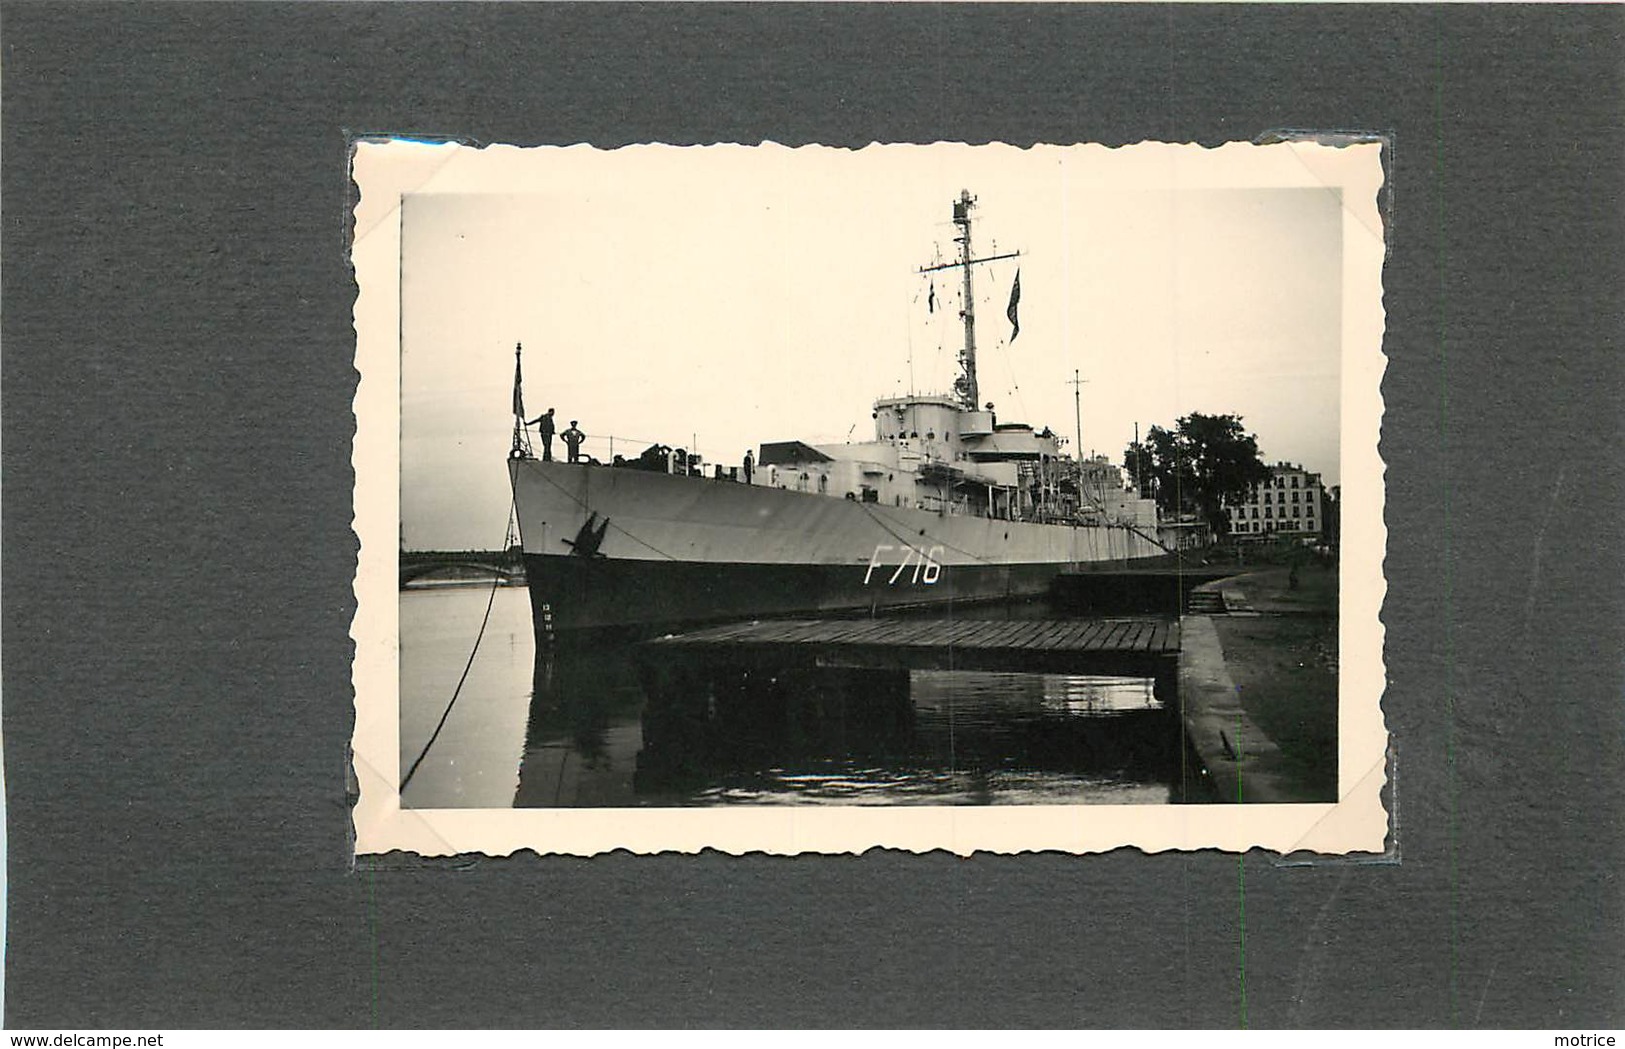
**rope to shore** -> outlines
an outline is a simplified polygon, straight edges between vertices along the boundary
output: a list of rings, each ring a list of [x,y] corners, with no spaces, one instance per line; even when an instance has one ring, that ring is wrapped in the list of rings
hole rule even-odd
[[[504,579],[501,575],[494,577],[481,625],[462,673],[449,701],[438,722],[422,750],[401,781],[398,793],[403,796],[409,783],[435,743],[448,720],[451,712],[460,695],[471,669],[488,624],[496,593]],[[516,494],[510,504],[509,514],[503,546],[504,551],[510,549],[514,541]]]

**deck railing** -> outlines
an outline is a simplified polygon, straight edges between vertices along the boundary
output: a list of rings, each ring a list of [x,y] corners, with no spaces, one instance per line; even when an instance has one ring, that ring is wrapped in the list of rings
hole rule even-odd
[[[743,455],[736,461],[718,463],[706,459],[703,453],[690,446],[694,443],[692,435],[686,440],[677,440],[610,434],[602,434],[583,431],[585,435],[579,447],[579,459],[607,466],[616,465],[616,457],[621,456],[624,466],[636,462],[655,449],[665,449],[666,472],[681,474],[685,473],[715,477],[720,466],[722,478],[737,477],[742,480]],[[568,446],[562,438],[562,427],[552,438],[551,458],[556,461],[568,461]],[[526,426],[533,458],[544,458],[543,443],[534,426]],[[649,460],[652,466],[659,458]]]

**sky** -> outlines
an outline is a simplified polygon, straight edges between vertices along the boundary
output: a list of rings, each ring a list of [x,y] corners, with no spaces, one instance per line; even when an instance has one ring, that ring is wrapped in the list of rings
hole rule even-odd
[[[973,233],[976,256],[1019,251],[1022,257],[974,267],[980,392],[1004,421],[1049,426],[1075,443],[1074,369],[1081,377],[1082,450],[1120,458],[1137,424],[1169,426],[1189,411],[1240,414],[1268,461],[1295,461],[1338,485],[1346,217],[1342,195],[1303,155],[1269,147],[1175,148],[880,146],[859,150],[763,147],[477,150],[460,147],[400,198],[401,515],[404,545],[413,549],[495,548],[505,533],[515,343],[523,343],[527,415],[555,407],[560,429],[578,419],[594,455],[635,454],[653,442],[696,447],[709,461],[733,464],[765,440],[828,443],[872,438],[875,398],[950,388],[962,339],[957,270],[924,277],[917,270],[954,254],[951,205],[963,187],[976,196]],[[1013,342],[1004,309],[1020,268],[1020,334]]]

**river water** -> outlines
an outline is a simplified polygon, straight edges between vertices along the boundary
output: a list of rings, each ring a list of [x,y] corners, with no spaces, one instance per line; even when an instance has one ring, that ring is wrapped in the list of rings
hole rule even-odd
[[[527,593],[522,587],[433,586],[400,592],[401,769],[418,765],[402,796],[406,808],[605,807],[779,804],[1163,804],[1177,796],[1182,754],[1173,715],[1154,700],[1149,679],[1073,675],[939,671],[822,671],[783,675],[730,697],[696,696],[704,725],[669,717],[645,722],[648,697],[635,646],[621,643],[558,644],[538,657]],[[1057,613],[1029,604],[980,609],[970,614],[1000,619]],[[473,660],[468,659],[490,601],[490,618]],[[466,665],[467,678],[446,715]],[[444,714],[439,736],[424,749]]]

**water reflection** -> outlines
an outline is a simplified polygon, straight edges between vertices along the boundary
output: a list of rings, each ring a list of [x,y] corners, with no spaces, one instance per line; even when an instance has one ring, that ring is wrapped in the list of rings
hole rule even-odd
[[[602,807],[753,804],[847,804],[1166,803],[1181,796],[1181,745],[1175,716],[1158,700],[1148,679],[1081,675],[755,666],[721,660],[657,658],[632,644],[565,644],[537,650],[523,590],[498,592],[491,620],[463,693],[404,800],[407,807]],[[466,589],[458,593],[402,593],[402,765],[416,755],[445,706],[483,614],[487,591]]]
[[[538,649],[535,660],[524,748],[514,806],[527,807],[621,806],[633,803],[633,773],[642,743],[640,720],[644,697],[622,651],[571,647]]]
[[[591,649],[564,647],[538,656],[517,805],[528,806],[702,805],[743,803],[938,804],[1167,802],[1179,762],[1177,730],[1146,679],[1097,676],[859,669],[843,667],[763,667],[719,661],[659,660],[629,648]]]

